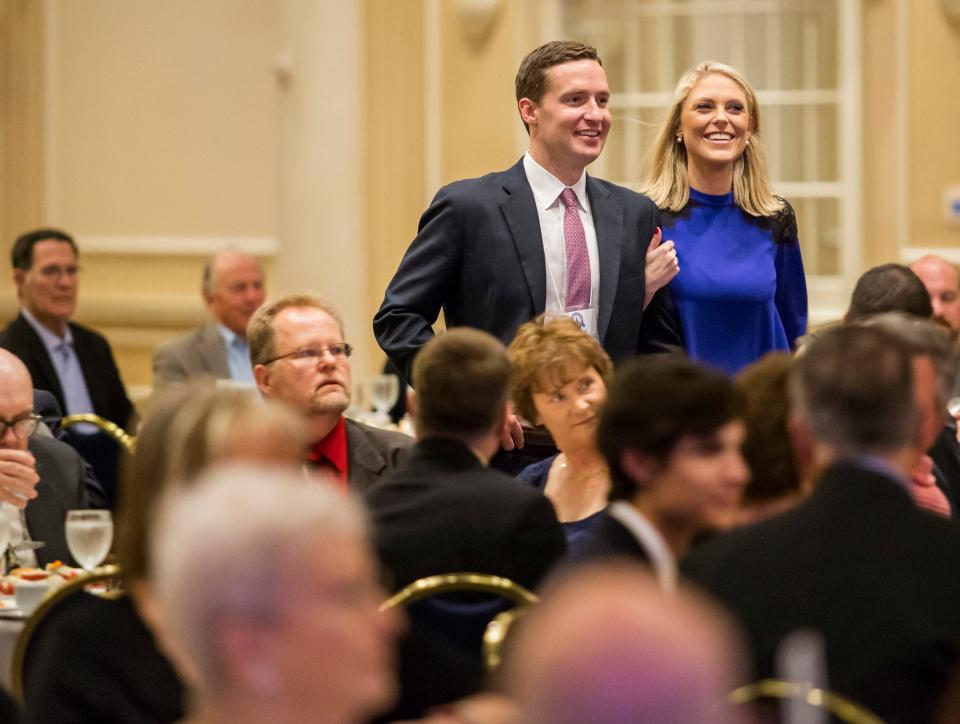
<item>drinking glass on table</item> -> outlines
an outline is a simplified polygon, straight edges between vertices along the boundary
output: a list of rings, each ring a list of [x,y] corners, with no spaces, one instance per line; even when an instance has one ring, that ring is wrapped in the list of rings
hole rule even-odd
[[[390,423],[389,411],[396,403],[399,393],[399,378],[392,374],[381,374],[374,377],[370,383],[371,401],[375,410],[374,419],[377,425],[385,425]]]
[[[73,510],[68,512],[65,525],[66,540],[71,553],[76,560],[86,571],[90,572],[103,562],[110,550],[113,534],[113,522],[110,510]]]

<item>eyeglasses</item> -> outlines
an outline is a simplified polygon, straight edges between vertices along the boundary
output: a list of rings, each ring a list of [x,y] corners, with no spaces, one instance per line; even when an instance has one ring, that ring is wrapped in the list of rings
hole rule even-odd
[[[266,365],[281,359],[289,358],[296,363],[305,365],[318,363],[321,357],[327,352],[336,359],[340,360],[348,358],[352,353],[353,349],[351,345],[345,342],[330,345],[313,347],[313,346],[304,347],[288,353],[274,357],[263,362],[260,364]]]
[[[31,413],[8,420],[0,417],[0,439],[4,436],[8,428],[12,428],[14,435],[20,439],[26,439],[33,435],[37,430],[42,419],[40,415],[34,413]]]
[[[39,269],[39,273],[46,279],[58,279],[64,275],[69,278],[74,278],[80,273],[81,269],[78,265],[70,265],[66,266],[54,265],[47,265]]]

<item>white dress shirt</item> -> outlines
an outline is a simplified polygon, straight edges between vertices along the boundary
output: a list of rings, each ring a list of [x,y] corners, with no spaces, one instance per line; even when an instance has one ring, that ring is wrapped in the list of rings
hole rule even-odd
[[[560,195],[567,186],[536,162],[528,152],[523,159],[524,170],[534,196],[537,208],[546,264],[546,288],[545,311],[548,315],[560,315],[564,313],[564,301],[566,293],[566,252],[563,223],[565,209],[560,200]],[[571,186],[578,199],[580,216],[584,229],[591,271],[591,296],[590,307],[597,309],[599,297],[599,260],[596,233],[586,189],[586,172],[584,171],[576,183]],[[598,337],[597,315],[593,314],[584,330],[594,337]]]

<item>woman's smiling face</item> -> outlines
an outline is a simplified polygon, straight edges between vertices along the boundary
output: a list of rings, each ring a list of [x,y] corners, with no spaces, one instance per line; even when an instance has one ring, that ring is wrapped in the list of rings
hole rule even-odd
[[[719,167],[731,166],[743,153],[754,127],[754,121],[751,116],[745,91],[737,82],[723,74],[712,73],[701,78],[691,90],[682,105],[679,132],[682,136],[687,154],[687,164],[703,170],[715,170]]]

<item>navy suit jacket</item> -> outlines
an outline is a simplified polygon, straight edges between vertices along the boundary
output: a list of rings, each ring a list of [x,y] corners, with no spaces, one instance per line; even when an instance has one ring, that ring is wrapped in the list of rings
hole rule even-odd
[[[551,565],[565,552],[565,539],[551,503],[539,492],[494,469],[483,466],[470,449],[459,440],[435,437],[418,441],[402,463],[369,488],[364,496],[373,524],[376,545],[381,561],[393,575],[396,590],[427,575],[465,571],[505,576],[528,588],[536,587]]]
[[[842,462],[827,469],[810,498],[793,509],[772,518],[723,534],[693,552],[681,564],[681,570],[716,596],[740,620],[752,646],[756,680],[775,676],[775,653],[784,636],[800,627],[819,631],[824,638],[829,687],[867,707],[886,722],[928,722],[960,658],[960,534],[956,525],[917,508],[903,485],[881,474]]]
[[[380,346],[409,381],[413,356],[433,335],[431,326],[443,309],[447,327],[469,326],[486,330],[508,345],[520,325],[544,311],[546,295],[546,265],[537,207],[521,161],[508,170],[450,184],[439,191],[420,221],[418,234],[404,256],[372,324]],[[599,271],[598,337],[614,361],[637,353],[682,345],[668,295],[660,293],[644,314],[644,258],[657,221],[656,207],[649,199],[625,188],[587,176],[586,185],[597,238]]]
[[[95,413],[124,428],[128,426],[134,408],[128,398],[108,342],[103,336],[92,330],[71,322],[70,327],[78,360],[86,382]],[[29,370],[35,388],[49,391],[55,396],[62,411],[67,409],[61,384],[43,341],[21,313],[0,334],[0,347],[6,348],[22,360]]]

